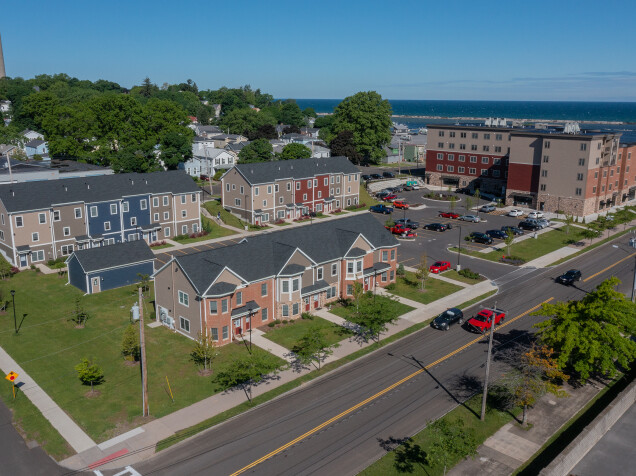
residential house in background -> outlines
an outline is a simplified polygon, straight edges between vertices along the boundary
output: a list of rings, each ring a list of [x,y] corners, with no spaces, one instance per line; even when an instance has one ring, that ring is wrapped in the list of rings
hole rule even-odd
[[[224,149],[210,148],[206,148],[203,152],[204,155],[195,155],[187,161],[179,164],[179,169],[185,170],[187,174],[193,177],[197,177],[204,175],[211,177],[215,175],[217,171],[229,169],[234,166],[236,159],[234,155]]]
[[[316,158],[243,164],[239,163],[222,176],[222,204],[226,209],[253,224],[262,224],[282,219],[295,219],[312,212],[328,212],[359,204],[360,171],[344,156],[321,159]]]
[[[45,156],[46,154],[48,157],[48,144],[46,141],[39,139],[33,139],[25,144],[25,152],[28,158],[31,158],[35,155]]]
[[[222,111],[222,107],[221,104],[212,104],[212,107],[214,111],[214,115],[217,120],[220,116]]]
[[[320,129],[311,127],[305,127],[301,128],[301,134],[316,139],[318,139],[318,135]]]
[[[26,142],[33,140],[44,140],[44,136],[40,133],[29,129],[24,129],[26,130],[22,131],[21,135],[25,138]]]
[[[0,156],[11,157],[15,155],[20,150],[17,146],[10,144],[0,144]]]
[[[12,104],[10,100],[0,100],[0,114],[8,114],[11,108],[11,104]]]
[[[353,298],[354,283],[360,283],[367,292],[395,282],[396,274],[398,241],[370,214],[357,214],[348,217],[244,238],[238,244],[185,255],[176,255],[154,274],[156,315],[160,322],[193,339],[199,334],[210,336],[217,345],[225,345],[248,333],[251,328],[261,326],[276,319],[298,319],[303,312],[309,312],[342,298]]]
[[[313,158],[326,158],[331,157],[331,151],[329,148],[320,146],[313,144],[312,144],[310,148],[311,148]]]
[[[200,215],[201,191],[190,177],[181,171],[171,171],[142,174],[132,173],[40,181],[35,188],[32,183],[14,183],[0,186],[0,253],[10,262],[22,268],[32,264],[70,255],[74,250],[143,239],[150,243],[177,235],[198,232],[201,228]]]
[[[137,283],[141,280],[140,275],[153,276],[155,256],[146,242],[141,240],[113,244],[108,247],[103,247],[75,250],[66,261],[68,268],[68,283],[78,288],[88,294],[92,294]]]

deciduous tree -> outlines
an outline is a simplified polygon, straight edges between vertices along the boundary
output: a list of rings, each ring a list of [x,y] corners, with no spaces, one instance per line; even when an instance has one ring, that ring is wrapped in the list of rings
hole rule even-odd
[[[278,366],[273,360],[264,358],[260,353],[253,353],[248,355],[244,354],[234,360],[224,368],[218,371],[216,378],[216,382],[225,390],[235,387],[241,387],[245,393],[250,403],[252,399],[251,389],[253,384],[260,382],[266,374],[274,372],[278,370]]]
[[[508,256],[511,256],[511,245],[513,244],[515,237],[514,233],[512,230],[508,229],[506,232],[506,237],[504,238],[504,242],[506,246]]]
[[[217,355],[215,343],[210,335],[204,335],[198,332],[194,347],[190,354],[191,360],[205,371],[211,370],[211,366],[213,361]]]
[[[140,354],[139,331],[138,327],[133,324],[127,325],[127,327],[122,338],[122,353],[125,359],[130,361],[139,359]]]
[[[273,156],[273,148],[270,142],[265,139],[258,139],[245,146],[239,153],[239,158],[242,163],[263,162],[272,160]]]
[[[284,160],[305,159],[311,157],[311,150],[303,144],[297,143],[290,143],[285,146],[281,152],[280,159]]]
[[[338,346],[335,344],[329,344],[322,330],[314,328],[305,334],[291,349],[297,357],[299,362],[303,364],[307,364],[311,363],[319,369],[321,368],[321,364],[329,355],[333,354],[333,348]]]
[[[425,284],[426,280],[429,276],[430,271],[427,263],[427,257],[425,253],[421,255],[419,263],[415,273],[415,277],[420,281],[420,287],[422,292],[425,291]]]
[[[463,420],[458,418],[451,421],[443,418],[431,424],[428,427],[430,438],[430,445],[426,454],[426,463],[433,468],[443,466],[443,473],[445,474],[447,468],[451,462],[470,456],[476,455],[477,441],[473,429],[465,429]]]
[[[352,162],[355,164],[361,164],[363,156],[358,151],[354,143],[353,133],[347,129],[339,133],[331,140],[330,147],[332,152],[332,156],[345,156]]]
[[[77,371],[79,379],[81,380],[84,385],[91,384],[91,391],[93,391],[93,385],[97,385],[101,384],[104,380],[104,374],[102,369],[93,361],[86,358],[82,358],[79,364],[75,366],[75,370]]]

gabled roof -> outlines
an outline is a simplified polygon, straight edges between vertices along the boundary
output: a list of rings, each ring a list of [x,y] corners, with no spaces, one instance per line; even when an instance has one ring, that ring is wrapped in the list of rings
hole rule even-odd
[[[228,292],[229,287],[219,286],[222,282],[216,280],[225,268],[251,283],[280,274],[303,272],[304,267],[287,263],[292,254],[298,249],[314,262],[319,264],[341,259],[348,252],[361,234],[373,248],[392,247],[400,243],[369,212],[352,216],[324,222],[315,222],[309,225],[247,237],[237,244],[191,254],[174,257],[199,294],[210,294],[213,289],[209,287],[214,283],[215,291]]]
[[[301,179],[323,174],[338,173],[349,174],[360,173],[357,167],[352,164],[345,156],[337,156],[326,158],[315,158],[291,160],[284,160],[255,163],[238,164],[234,167],[252,185],[258,184],[271,183],[278,179],[288,178]]]
[[[157,193],[193,193],[201,191],[190,176],[181,171],[170,171],[143,174],[135,173],[105,175],[44,181],[38,183],[37,193],[34,193],[33,184],[27,182],[23,183],[16,183],[0,187],[0,199],[9,213],[48,208],[55,204],[86,202],[90,203],[118,199],[125,196],[130,196]]]
[[[43,140],[38,139],[35,139],[31,140],[25,144],[25,147],[30,147],[35,148],[41,145],[47,143]]]
[[[81,265],[85,272],[90,272],[108,269],[123,266],[129,264],[147,261],[154,262],[154,254],[144,240],[139,240],[135,241],[125,242],[106,246],[81,250],[76,250],[73,254]]]

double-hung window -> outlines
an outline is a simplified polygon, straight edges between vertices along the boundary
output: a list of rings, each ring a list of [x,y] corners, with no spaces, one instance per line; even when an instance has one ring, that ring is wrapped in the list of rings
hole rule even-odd
[[[178,293],[178,297],[179,303],[187,307],[189,306],[189,298],[188,294],[184,292],[179,290]]]

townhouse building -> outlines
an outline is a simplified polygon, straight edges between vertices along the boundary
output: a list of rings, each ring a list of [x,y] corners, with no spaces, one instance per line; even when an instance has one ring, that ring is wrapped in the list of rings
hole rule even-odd
[[[370,214],[360,214],[354,216],[245,238],[238,244],[186,255],[176,255],[154,274],[156,315],[158,320],[192,339],[199,334],[208,335],[219,345],[227,344],[243,335],[253,327],[257,327],[277,319],[298,319],[303,312],[309,312],[342,298],[353,298],[354,283],[359,282],[368,292],[396,281],[396,274],[398,241]]]
[[[222,176],[222,202],[224,207],[252,224],[262,224],[281,219],[294,219],[311,212],[328,212],[358,204],[359,200],[360,171],[345,157],[315,158],[243,164],[239,163]]]
[[[620,165],[618,157],[620,134],[595,130],[582,131],[575,125],[560,127],[550,126],[542,128],[526,127],[508,127],[500,125],[429,125],[426,159],[427,179],[433,185],[464,187],[502,198],[505,204],[524,206],[552,212],[560,211],[578,216],[584,216],[621,203],[629,198],[629,193],[622,193],[622,189],[631,187],[633,183],[628,177],[621,178],[621,170],[626,173],[625,165]]]
[[[200,214],[201,192],[192,179],[183,172],[172,171],[143,174],[131,173],[44,181],[36,183],[13,183],[0,186],[0,252],[9,262],[21,268],[37,263],[69,255],[76,250],[141,239],[150,243],[181,234],[196,232],[201,229]]]

